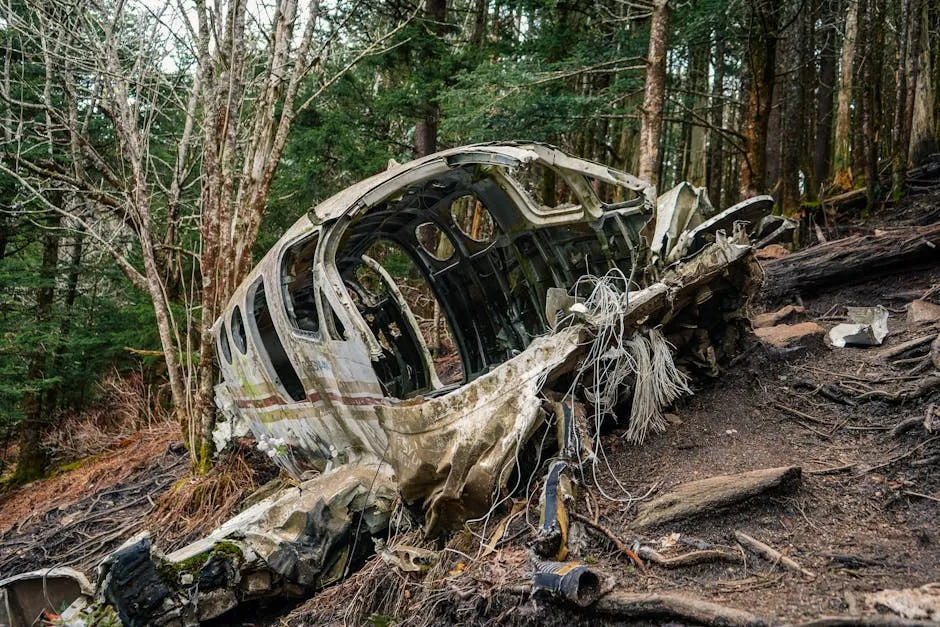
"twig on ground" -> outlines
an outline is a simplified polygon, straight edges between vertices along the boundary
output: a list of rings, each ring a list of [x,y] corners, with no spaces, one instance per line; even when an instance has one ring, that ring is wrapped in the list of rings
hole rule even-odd
[[[835,424],[831,422],[820,419],[778,402],[773,402],[772,406],[779,410],[797,417],[805,419],[815,423],[831,427]]]
[[[631,559],[641,570],[646,568],[640,557],[624,543],[608,528],[576,512],[570,512],[572,518],[589,526],[600,532],[612,542],[619,552]]]
[[[720,561],[736,563],[741,562],[741,556],[736,553],[715,549],[693,551],[675,557],[667,558],[650,547],[640,547],[637,553],[640,557],[665,568],[669,569]]]
[[[906,490],[902,492],[907,495],[913,496],[930,500],[937,502],[940,502],[940,498],[921,493],[912,491]]]
[[[811,579],[817,577],[814,573],[804,568],[791,558],[784,555],[775,549],[764,543],[740,531],[735,531],[734,536],[737,541],[774,564],[778,563],[795,572],[798,572]]]
[[[935,436],[924,441],[913,447],[908,451],[895,457],[871,467],[867,468],[858,474],[863,474],[889,466],[908,457],[917,451],[933,441],[940,440],[940,436]]]

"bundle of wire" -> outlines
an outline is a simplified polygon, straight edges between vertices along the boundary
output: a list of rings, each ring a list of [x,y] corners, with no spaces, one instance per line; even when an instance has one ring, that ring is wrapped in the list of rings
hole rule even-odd
[[[667,426],[662,410],[684,393],[691,393],[688,376],[676,367],[670,344],[659,330],[654,328],[636,329],[626,323],[631,281],[618,269],[612,269],[602,276],[585,275],[573,287],[574,296],[583,295],[577,310],[595,332],[567,395],[574,403],[576,390],[580,385],[593,411],[594,433],[600,433],[603,419],[614,415],[614,409],[624,396],[632,392],[631,414],[626,436],[632,443],[642,443],[650,431],[663,432]],[[596,484],[596,464],[602,460],[622,490],[629,494],[613,473],[598,441],[592,466]],[[571,437],[578,438],[582,434],[572,433]]]

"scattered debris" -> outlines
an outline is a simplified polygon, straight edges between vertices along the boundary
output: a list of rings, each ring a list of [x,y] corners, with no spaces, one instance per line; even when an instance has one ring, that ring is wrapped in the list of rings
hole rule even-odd
[[[756,250],[756,258],[763,261],[782,258],[790,254],[790,251],[785,247],[779,244],[772,244]]]
[[[536,570],[532,576],[533,593],[545,592],[564,598],[583,607],[590,605],[598,599],[601,593],[601,577],[587,566],[576,562],[541,562],[536,565]]]
[[[917,299],[909,303],[907,316],[909,321],[914,322],[934,322],[940,320],[940,305],[934,303],[923,299]]]
[[[829,337],[831,344],[836,347],[855,346],[872,346],[881,345],[888,333],[888,327],[887,322],[889,314],[885,307],[877,306],[875,307],[847,307],[847,316],[850,322],[837,325],[830,330]]]
[[[825,334],[825,329],[815,322],[803,322],[796,324],[781,324],[774,326],[756,328],[753,332],[762,340],[774,346],[782,348],[800,345],[808,345]]]
[[[46,568],[0,580],[0,627],[29,627],[58,618],[61,611],[83,596],[87,597],[93,594],[92,586],[84,574],[70,568]]]

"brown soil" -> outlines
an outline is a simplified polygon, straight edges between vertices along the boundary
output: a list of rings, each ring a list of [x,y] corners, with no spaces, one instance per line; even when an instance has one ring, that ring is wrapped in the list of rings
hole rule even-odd
[[[152,500],[185,474],[188,467],[188,457],[179,440],[179,427],[174,424],[164,424],[119,440],[111,450],[78,463],[76,468],[61,472],[51,478],[22,486],[0,497],[0,579],[13,574],[51,566],[72,566],[81,569],[93,569],[101,558],[143,527],[147,516],[154,506]]]

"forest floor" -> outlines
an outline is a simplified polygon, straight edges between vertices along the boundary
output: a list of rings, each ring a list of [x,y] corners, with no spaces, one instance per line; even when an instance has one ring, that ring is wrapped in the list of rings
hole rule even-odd
[[[771,624],[803,622],[823,616],[874,614],[864,595],[881,590],[918,587],[940,579],[940,416],[934,416],[940,392],[935,390],[906,401],[889,396],[910,388],[924,373],[910,374],[906,369],[924,362],[892,363],[882,352],[913,338],[940,333],[940,321],[908,322],[905,306],[940,284],[940,265],[908,269],[802,297],[806,318],[827,330],[842,320],[845,306],[884,306],[890,311],[889,335],[882,348],[829,348],[818,335],[791,349],[776,349],[757,341],[715,380],[703,383],[673,410],[676,417],[665,433],[651,436],[643,446],[630,445],[616,429],[602,440],[613,473],[632,495],[660,493],[689,480],[762,468],[801,466],[802,481],[790,490],[762,495],[722,511],[637,532],[630,528],[637,507],[604,499],[596,488],[584,488],[575,509],[596,524],[573,523],[571,544],[577,556],[628,593],[676,593],[747,611]],[[411,624],[597,624],[597,610],[532,599],[526,543],[532,536],[525,519],[538,520],[536,492],[493,520],[484,535],[492,548],[484,548],[468,534],[460,534],[443,547],[438,564],[427,573],[401,573],[375,556],[350,579],[293,608],[273,607],[226,619],[215,624],[296,625],[383,623],[398,619]],[[46,481],[26,486],[0,499],[0,579],[19,571],[66,563],[87,569],[105,551],[143,526],[158,494],[185,475],[187,457],[172,430],[146,434]],[[629,546],[636,541],[669,556],[708,546],[742,554],[742,560],[666,569],[650,562],[640,569],[597,529],[603,528]],[[919,222],[940,208],[939,192],[910,200],[860,228]],[[797,573],[738,548],[733,532],[741,531],[781,551],[813,575]],[[610,473],[598,476],[601,487],[611,495],[618,490]],[[905,420],[910,428],[893,432]],[[927,297],[940,304],[940,293]]]

